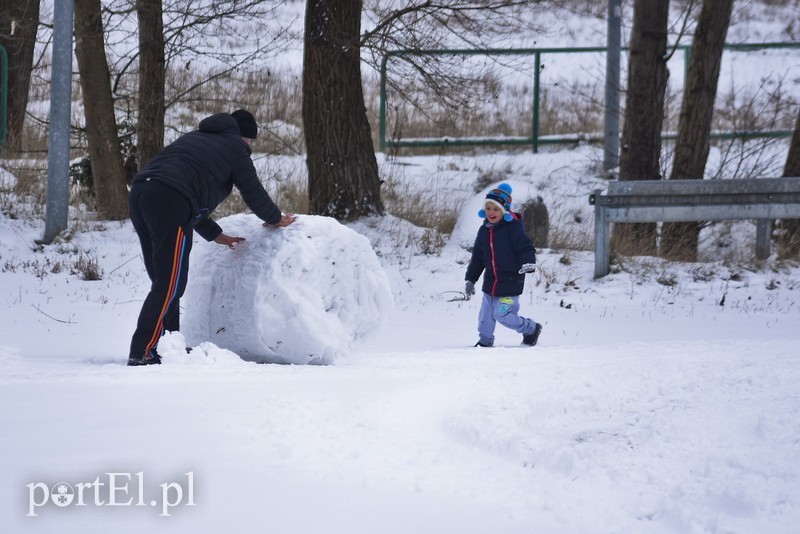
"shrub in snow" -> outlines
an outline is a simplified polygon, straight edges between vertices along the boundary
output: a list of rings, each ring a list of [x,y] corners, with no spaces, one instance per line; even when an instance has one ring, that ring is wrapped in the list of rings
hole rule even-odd
[[[233,250],[213,243],[197,242],[191,256],[189,281],[182,305],[182,330],[189,346],[208,341],[238,354],[245,359],[259,362],[305,364],[329,364],[355,342],[379,328],[392,304],[390,285],[367,238],[327,217],[299,216],[293,225],[281,229],[265,228],[255,215],[235,215],[221,220],[220,224],[227,234],[247,238]]]

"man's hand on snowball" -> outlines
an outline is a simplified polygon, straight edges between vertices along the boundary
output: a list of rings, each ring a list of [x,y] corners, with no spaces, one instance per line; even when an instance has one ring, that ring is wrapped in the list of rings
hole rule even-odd
[[[222,233],[214,239],[214,242],[219,244],[224,245],[233,250],[238,243],[246,241],[246,238],[240,237],[230,236],[224,233]],[[276,224],[263,223],[263,226],[267,227],[280,228],[288,226],[296,221],[296,215],[288,213],[290,214],[282,214],[281,218]]]
[[[238,243],[246,241],[244,237],[238,237],[230,236],[224,233],[222,233],[214,239],[214,242],[218,244],[224,245],[233,250]]]
[[[296,215],[291,213],[282,214],[281,218],[276,224],[263,223],[264,228],[265,227],[282,228],[294,223],[296,219]]]

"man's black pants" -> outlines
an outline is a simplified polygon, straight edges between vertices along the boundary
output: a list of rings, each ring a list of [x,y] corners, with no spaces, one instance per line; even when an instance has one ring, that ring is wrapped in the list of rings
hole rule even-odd
[[[149,179],[132,185],[129,203],[131,219],[140,241],[144,263],[151,282],[150,291],[142,306],[135,331],[132,337],[129,359],[149,361],[157,356],[157,345],[164,331],[179,331],[179,300],[183,294],[186,286],[192,242],[192,210],[189,201],[177,191],[168,186]]]

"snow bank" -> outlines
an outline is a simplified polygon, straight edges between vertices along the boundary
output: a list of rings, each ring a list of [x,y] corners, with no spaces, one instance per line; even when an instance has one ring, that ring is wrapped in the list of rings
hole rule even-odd
[[[299,216],[295,224],[283,229],[265,228],[255,215],[235,215],[219,221],[226,234],[247,238],[233,251],[214,243],[196,242],[191,258],[189,282],[182,304],[182,330],[189,345],[211,342],[220,347],[235,352],[245,359],[259,362],[305,364],[330,364],[357,341],[378,329],[392,305],[391,287],[367,238],[329,218],[314,216]]]

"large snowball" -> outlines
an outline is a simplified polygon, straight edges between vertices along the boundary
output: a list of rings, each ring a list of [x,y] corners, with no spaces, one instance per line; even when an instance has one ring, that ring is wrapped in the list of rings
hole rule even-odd
[[[200,240],[192,252],[187,290],[182,302],[182,330],[189,346],[208,341],[238,354],[245,359],[261,362],[304,364],[329,364],[361,338],[379,328],[392,305],[392,297],[389,282],[367,238],[327,217],[299,216],[294,224],[282,229],[265,228],[255,215],[235,215],[218,221],[226,234],[247,238],[233,250]]]

